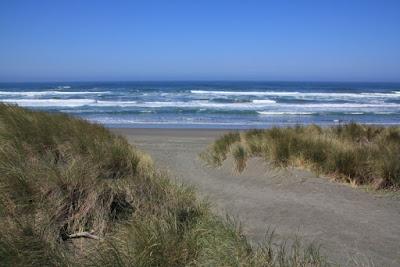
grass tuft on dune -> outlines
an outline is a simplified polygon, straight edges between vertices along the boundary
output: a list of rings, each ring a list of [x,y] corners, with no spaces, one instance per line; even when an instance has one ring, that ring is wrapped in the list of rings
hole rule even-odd
[[[155,168],[150,157],[129,145],[124,138],[114,135],[101,126],[65,115],[31,111],[14,106],[0,104],[0,266],[325,266],[329,264],[319,254],[319,250],[312,246],[303,247],[294,242],[289,247],[270,240],[258,246],[251,246],[233,220],[222,219],[212,214],[207,204],[196,199],[195,192],[191,189],[175,183]],[[229,146],[224,144],[237,142],[241,136],[235,134],[227,137],[218,148],[218,159]],[[246,157],[242,146],[238,146],[234,153],[243,164]]]
[[[261,157],[277,166],[288,166],[307,167],[319,173],[330,175],[340,180],[361,185],[372,185],[378,189],[398,189],[400,185],[400,127],[386,127],[370,126],[351,123],[342,125],[324,128],[314,125],[283,128],[274,128],[262,130],[250,130],[240,134],[237,132],[224,135],[209,146],[209,148],[201,154],[202,158],[212,165],[219,166],[230,154],[236,162],[236,168],[239,172],[243,171],[247,159],[253,157]]]

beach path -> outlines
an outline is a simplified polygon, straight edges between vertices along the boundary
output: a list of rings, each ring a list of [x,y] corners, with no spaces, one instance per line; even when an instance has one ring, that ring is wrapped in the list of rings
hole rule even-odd
[[[129,129],[114,129],[113,131],[125,136],[130,142],[151,155],[158,166],[166,169],[180,181],[193,186],[199,191],[200,195],[215,204],[215,209],[222,215],[227,213],[236,217],[243,223],[244,230],[249,239],[254,242],[262,242],[268,228],[273,229],[279,238],[292,238],[296,235],[306,242],[316,242],[321,245],[321,252],[330,259],[344,266],[400,266],[400,201],[398,197],[373,193],[318,177],[311,172],[294,169],[279,170],[269,167],[260,159],[251,160],[246,170],[241,174],[235,173],[229,160],[220,168],[206,167],[197,155],[224,131],[213,130]]]

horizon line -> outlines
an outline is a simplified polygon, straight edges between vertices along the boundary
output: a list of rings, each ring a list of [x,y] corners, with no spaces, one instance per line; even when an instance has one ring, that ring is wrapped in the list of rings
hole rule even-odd
[[[212,79],[208,80],[204,79],[171,79],[149,80],[132,80],[128,79],[114,80],[91,80],[54,80],[32,81],[0,81],[0,84],[5,84],[9,83],[12,84],[21,84],[28,83],[32,84],[39,83],[101,83],[113,83],[118,82],[133,83],[144,82],[142,83],[171,82],[244,82],[265,83],[269,82],[274,83],[333,83],[379,83],[396,84],[400,84],[400,80],[398,81],[380,81],[378,80],[374,81],[352,80],[315,80],[263,80],[253,79],[255,80],[247,79],[237,79],[239,80],[231,79]]]

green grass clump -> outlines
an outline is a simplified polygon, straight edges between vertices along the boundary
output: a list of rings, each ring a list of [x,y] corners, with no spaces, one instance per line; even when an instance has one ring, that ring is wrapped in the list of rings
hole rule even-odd
[[[225,160],[228,153],[231,145],[239,141],[240,141],[240,134],[237,132],[231,132],[233,133],[228,133],[224,135],[220,138],[215,141],[212,146],[212,149],[205,151],[205,153],[200,155],[204,160],[208,161],[208,163],[212,164],[219,165]]]
[[[162,173],[156,170],[150,158],[128,144],[124,138],[114,135],[103,127],[64,115],[31,111],[13,106],[0,104],[0,266],[324,266],[329,265],[314,247],[288,247],[269,242],[256,247],[251,246],[237,226],[228,220],[223,220],[211,213],[207,204],[197,200],[194,191],[184,186],[173,183]],[[218,158],[229,149],[230,145],[241,139],[237,133],[227,136],[218,146]],[[239,146],[233,152],[238,160],[244,162],[247,156],[243,147]],[[77,234],[90,234],[96,239],[72,238]]]
[[[317,172],[332,175],[337,179],[363,185],[372,185],[376,188],[383,189],[391,188],[396,189],[400,187],[400,127],[379,127],[352,123],[348,124],[324,128],[315,125],[309,126],[300,126],[285,128],[274,128],[263,130],[248,130],[232,142],[225,141],[233,139],[223,136],[217,140],[203,154],[206,158],[208,154],[207,161],[220,166],[230,153],[235,160],[237,170],[242,171],[246,163],[242,161],[251,157],[262,157],[278,166],[286,166],[290,165],[310,168]],[[224,154],[217,150],[220,143],[224,143]],[[238,144],[241,148],[240,153],[235,148]],[[247,157],[239,157],[239,154]]]
[[[242,172],[246,166],[247,156],[247,152],[243,145],[239,144],[234,144],[236,145],[232,146],[231,152],[236,163],[236,165],[237,171]]]

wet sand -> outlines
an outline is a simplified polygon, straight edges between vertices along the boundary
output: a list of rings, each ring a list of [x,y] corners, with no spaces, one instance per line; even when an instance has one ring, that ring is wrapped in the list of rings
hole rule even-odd
[[[260,159],[252,159],[243,173],[239,175],[233,171],[232,164],[229,160],[220,168],[216,169],[205,166],[198,156],[215,138],[222,134],[225,130],[183,129],[111,129],[115,132],[125,136],[130,142],[151,155],[158,166],[167,170],[180,181],[197,188],[201,196],[208,199],[215,204],[214,208],[223,216],[227,213],[236,217],[243,223],[244,230],[249,239],[255,242],[261,242],[264,238],[267,228],[274,229],[278,237],[283,239],[298,236],[306,242],[315,242],[321,245],[321,252],[330,259],[344,266],[400,266],[400,201],[398,197],[380,195],[318,177],[311,172],[295,169],[278,170],[271,167]]]

